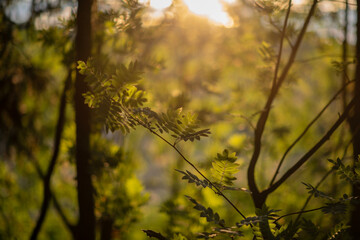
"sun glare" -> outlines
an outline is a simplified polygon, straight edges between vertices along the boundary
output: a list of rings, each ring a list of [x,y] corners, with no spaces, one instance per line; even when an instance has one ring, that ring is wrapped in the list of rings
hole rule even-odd
[[[233,25],[233,21],[232,19],[224,9],[224,8],[220,0],[183,0],[186,5],[189,9],[189,10],[195,14],[206,17],[215,23],[223,25],[227,27],[231,27]],[[236,0],[225,0],[222,2],[232,3]]]
[[[292,0],[292,4],[295,5],[301,5],[306,3],[306,1],[304,0]]]
[[[150,2],[150,6],[155,9],[158,10],[162,10],[171,6],[172,2],[172,0],[151,0]]]
[[[189,11],[197,15],[202,16],[207,18],[216,24],[222,25],[226,27],[233,27],[233,20],[224,9],[223,3],[232,4],[236,2],[236,0],[183,0],[184,4],[188,7]],[[161,11],[171,6],[173,0],[139,0],[143,3],[148,3],[151,8],[157,11]]]

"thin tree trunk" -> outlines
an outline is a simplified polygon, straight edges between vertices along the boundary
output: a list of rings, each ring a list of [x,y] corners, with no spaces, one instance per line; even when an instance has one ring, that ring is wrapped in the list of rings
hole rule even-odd
[[[90,133],[91,129],[90,124],[90,112],[88,107],[84,104],[84,100],[82,94],[87,91],[87,87],[84,81],[84,76],[76,72],[75,93],[75,110],[76,132],[76,157],[77,179],[78,202],[79,208],[79,219],[77,231],[77,239],[91,240],[95,240],[95,226],[94,203],[93,195],[94,191],[91,179],[90,164]],[[76,51],[76,59],[79,60],[85,61],[91,56],[91,18],[92,0],[78,0],[77,20]]]
[[[357,32],[356,55],[356,62],[355,79],[354,98],[356,99],[355,104],[353,115],[351,117],[350,122],[350,126],[353,136],[353,142],[352,140],[353,149],[354,163],[359,161],[358,156],[360,153],[360,131],[356,131],[360,126],[360,61],[359,63],[360,57],[360,8],[357,7],[357,14],[358,18],[357,23]],[[351,230],[352,235],[355,240],[360,236],[360,204],[354,204],[352,209],[350,222]],[[353,197],[360,197],[360,184],[355,184],[352,186],[353,190]],[[357,6],[360,5],[360,0],[357,0]]]

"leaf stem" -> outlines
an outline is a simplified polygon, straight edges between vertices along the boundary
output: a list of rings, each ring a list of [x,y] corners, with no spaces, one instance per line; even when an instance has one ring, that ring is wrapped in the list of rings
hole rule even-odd
[[[299,214],[311,212],[323,209],[325,207],[320,207],[318,208],[307,210],[300,211],[292,213],[286,214],[282,216],[281,216],[275,220],[274,221],[273,223],[275,223],[281,219],[288,216]]]
[[[190,161],[185,157],[181,151],[177,148],[175,144],[173,144],[166,139],[158,133],[151,129],[148,124],[145,123],[140,119],[132,115],[126,108],[122,106],[123,109],[129,118],[131,118],[137,122],[142,126],[150,131],[150,132],[158,137],[166,143],[171,147],[180,155],[182,159],[186,162],[207,181],[208,181],[211,186],[217,191],[216,193],[224,198],[235,210],[238,213],[245,219],[246,219],[245,215],[232,203],[230,199],[226,197],[218,187],[213,183]]]

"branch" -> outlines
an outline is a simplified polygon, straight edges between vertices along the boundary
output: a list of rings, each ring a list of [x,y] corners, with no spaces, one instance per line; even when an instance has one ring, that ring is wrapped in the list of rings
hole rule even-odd
[[[275,220],[274,221],[273,223],[275,223],[279,220],[285,217],[293,215],[305,213],[319,210],[323,209],[325,207],[321,207],[317,208],[308,210],[300,211],[292,213],[287,214],[279,217]]]
[[[216,193],[223,197],[244,219],[246,218],[244,214],[225,196],[216,185],[211,182],[194,164],[187,159],[175,145],[171,143],[163,137],[156,132],[151,129],[147,128],[149,131],[161,139],[174,149],[181,157],[184,160],[196,171],[207,181],[208,181],[213,188],[216,189],[217,192]]]
[[[281,30],[276,24],[271,17],[270,15],[269,17],[269,21],[272,26],[281,34],[284,35],[284,39],[285,37],[290,47],[293,48],[293,44],[292,44],[291,40],[288,35],[286,35],[284,31],[287,29],[284,29],[285,25],[286,27],[285,23],[283,29]]]
[[[308,197],[305,202],[296,219],[295,222],[296,224],[299,221],[302,214],[303,212],[304,214],[304,210],[310,201],[312,197],[314,194],[314,192],[312,192]],[[315,187],[315,189],[318,189],[319,187],[326,179],[334,170],[332,167],[322,178],[317,184]]]
[[[310,128],[321,116],[330,105],[338,96],[338,95],[346,89],[347,85],[354,82],[355,81],[352,81],[345,83],[342,88],[335,93],[335,94],[330,100],[316,116],[306,127],[303,131],[296,139],[286,150],[281,159],[279,163],[275,173],[269,185],[270,186],[272,185],[275,180],[284,161],[287,155],[291,150],[301,139],[306,133]]]
[[[289,16],[290,12],[291,6],[292,1],[290,0],[289,3],[285,18],[283,28],[281,32],[281,36],[279,50],[277,57],[277,62],[275,68],[274,76],[273,81],[273,86],[276,86],[277,76],[278,78],[278,73],[281,61],[283,45],[284,38],[286,37],[286,30]],[[290,45],[291,46],[292,46],[291,42]]]
[[[257,123],[255,132],[254,145],[254,151],[249,165],[248,172],[248,181],[249,187],[251,192],[253,192],[253,196],[255,197],[260,194],[255,181],[255,167],[259,157],[261,150],[261,139],[270,110],[270,108],[277,94],[291,67],[295,59],[298,50],[305,34],[306,30],[315,11],[316,6],[318,1],[314,0],[310,10],[308,14],[294,46],[292,50],[289,58],[287,63],[284,68],[279,78],[273,86],[270,93],[263,111]]]
[[[328,140],[329,140],[331,136],[347,117],[350,111],[353,107],[355,103],[355,99],[353,98],[349,104],[347,106],[343,114],[341,114],[339,118],[322,138],[302,157],[276,182],[268,188],[269,189],[264,190],[264,194],[269,194],[274,191],[285,181],[295,172],[307,161],[308,161],[313,154]]]
[[[245,215],[224,195],[218,187],[214,184],[190,161],[188,160],[176,146],[176,145],[171,143],[162,136],[150,128],[148,125],[138,118],[133,116],[127,109],[123,107],[124,112],[131,118],[136,121],[140,125],[149,130],[150,132],[158,137],[166,143],[171,147],[180,155],[182,159],[186,162],[197,172],[207,181],[208,181],[211,186],[215,189],[217,194],[223,197],[244,219],[246,219]]]
[[[33,240],[37,239],[38,235],[40,232],[42,225],[44,221],[49,207],[52,194],[51,195],[50,184],[51,176],[53,172],[59,153],[60,144],[65,120],[66,97],[66,93],[70,86],[71,78],[71,71],[70,69],[64,85],[63,91],[61,97],[59,108],[59,113],[54,140],[54,147],[52,156],[46,173],[43,177],[43,183],[44,187],[43,200],[40,212],[39,217],[33,230],[30,239]]]
[[[70,231],[72,234],[72,236],[76,236],[76,226],[71,223],[68,219],[64,213],[64,212],[60,204],[52,191],[50,191],[51,196],[54,204],[54,206],[63,222]]]
[[[51,190],[50,191],[51,197],[54,203],[54,206],[64,223],[72,234],[74,236],[75,236],[76,226],[70,223],[70,222],[64,213],[57,198]],[[28,150],[27,153],[30,157],[31,156],[32,161],[31,162],[34,166],[37,172],[37,173],[42,180],[44,180],[44,173],[43,173],[39,164],[33,157],[31,153]]]
[[[326,179],[334,170],[334,168],[331,168],[323,177],[317,184],[315,187],[315,189],[318,189],[320,186]],[[345,146],[345,147],[342,158],[340,159],[344,159],[347,153],[347,151],[353,140],[354,136],[352,136],[352,137]],[[314,192],[310,194],[306,200],[301,210],[302,212],[305,209],[311,199],[314,194]],[[301,214],[299,214],[296,219],[295,222],[295,224],[300,220]],[[360,129],[360,128],[359,127],[356,131],[356,134]]]

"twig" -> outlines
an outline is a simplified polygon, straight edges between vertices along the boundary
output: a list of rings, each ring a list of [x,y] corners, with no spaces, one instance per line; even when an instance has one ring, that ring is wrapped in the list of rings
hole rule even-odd
[[[301,210],[299,215],[297,217],[295,221],[296,224],[299,221],[302,214],[302,213],[310,201],[312,197],[314,194],[314,192],[312,192],[308,197],[305,202]],[[315,189],[318,189],[320,186],[326,179],[334,170],[333,168],[326,172],[326,173],[322,178],[317,184],[315,187]]]
[[[274,175],[269,185],[270,186],[272,185],[275,180],[284,161],[287,155],[291,150],[301,139],[306,133],[310,128],[321,116],[330,105],[338,96],[338,95],[346,89],[347,85],[354,82],[355,81],[350,81],[346,83],[345,84],[340,90],[338,90],[335,94],[329,101],[315,117],[306,127],[303,131],[295,140],[286,150],[281,159],[278,165]]]
[[[271,17],[272,16],[269,16],[269,21],[270,23],[280,34],[284,34],[284,29],[282,30],[278,27]],[[285,34],[285,37],[290,47],[293,48],[293,44],[290,39],[288,35]]]
[[[281,219],[288,216],[299,214],[311,212],[323,209],[325,207],[321,207],[317,208],[308,210],[300,211],[292,213],[291,213],[281,216],[275,220],[274,221],[273,223],[275,223]]]
[[[253,194],[253,199],[255,202],[256,207],[261,207],[267,195],[261,195],[256,184],[255,177],[255,167],[259,157],[261,150],[261,141],[270,110],[270,108],[276,96],[292,65],[295,59],[298,50],[305,34],[308,26],[313,15],[318,1],[314,0],[310,10],[306,18],[302,28],[299,34],[295,44],[292,50],[287,63],[284,68],[279,78],[273,86],[270,93],[264,108],[264,110],[258,120],[256,127],[254,141],[254,150],[248,169],[248,182],[250,190]],[[258,198],[263,198],[261,199],[255,200]]]
[[[72,234],[72,236],[76,236],[76,226],[71,223],[70,222],[64,213],[64,212],[59,202],[56,197],[52,191],[50,191],[52,198],[53,204],[54,202],[54,206],[60,217],[64,223],[70,231]]]
[[[315,187],[315,189],[318,189],[320,186],[326,179],[334,170],[334,168],[331,168],[323,177],[317,184]],[[344,159],[347,153],[348,148],[351,144],[353,139],[353,137],[352,137],[345,146],[345,147],[342,158],[340,159]],[[302,208],[301,211],[303,211],[306,207],[314,194],[314,192],[309,195]],[[295,222],[295,224],[300,220],[301,214],[299,214],[296,219]],[[358,132],[360,129],[359,127],[357,130]]]
[[[173,148],[182,158],[184,160],[202,176],[205,180],[209,182],[212,187],[216,189],[217,193],[218,194],[224,198],[244,219],[246,218],[244,214],[225,196],[221,191],[220,189],[216,187],[216,185],[211,182],[199,169],[182,154],[176,146],[172,144],[160,135],[154,131],[150,129],[148,130],[160,138]]]
[[[278,73],[281,61],[283,45],[283,42],[286,35],[286,30],[289,17],[290,13],[291,6],[292,0],[289,0],[289,3],[285,18],[283,26],[281,33],[280,43],[279,50],[277,57],[277,60],[275,68],[273,81],[273,85],[276,86],[277,76],[278,78]]]
[[[240,115],[240,117],[246,120],[246,121],[250,126],[253,130],[255,130],[255,126],[254,126],[249,118],[244,115]]]
[[[162,136],[158,133],[151,129],[148,125],[138,118],[133,116],[125,107],[121,107],[128,116],[129,117],[136,121],[140,125],[149,130],[150,132],[158,137],[166,143],[171,147],[180,155],[182,159],[186,162],[197,172],[217,191],[216,193],[224,198],[244,219],[246,219],[245,215],[222,193],[220,189],[207,178],[193,163],[187,159],[177,147]]]
[[[341,114],[339,118],[322,138],[306,153],[284,174],[281,178],[268,188],[269,189],[264,190],[264,194],[269,194],[274,191],[285,181],[295,172],[307,161],[308,161],[313,154],[328,140],[329,140],[331,136],[335,131],[342,123],[348,116],[349,113],[355,104],[355,99],[353,98],[349,104],[347,106],[343,114]]]

